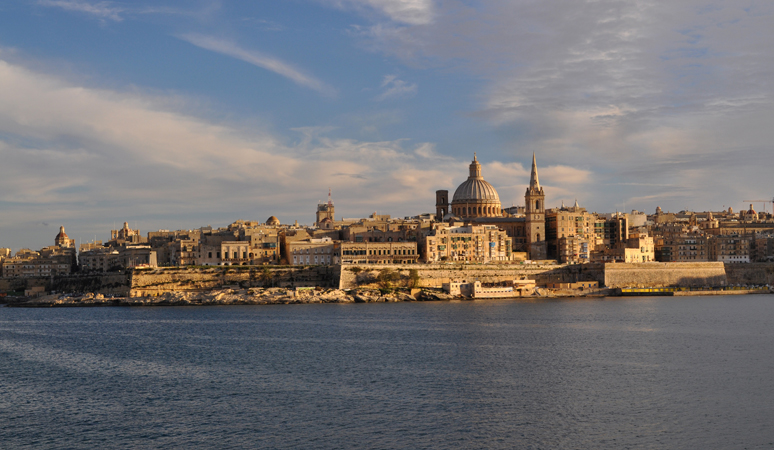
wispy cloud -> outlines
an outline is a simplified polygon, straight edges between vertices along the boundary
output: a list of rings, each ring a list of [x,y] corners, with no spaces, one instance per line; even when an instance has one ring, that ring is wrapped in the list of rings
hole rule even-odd
[[[381,83],[380,88],[384,91],[376,97],[376,100],[381,101],[391,98],[404,97],[415,95],[418,89],[417,85],[413,83],[408,83],[402,80],[398,79],[396,75],[386,75]]]
[[[369,8],[376,11],[397,23],[413,25],[423,25],[431,23],[434,17],[434,4],[432,0],[322,0],[324,3],[331,4],[341,8],[365,11]]]
[[[244,49],[231,41],[210,36],[195,34],[184,34],[177,36],[181,39],[201,48],[223,54],[276,73],[289,79],[300,85],[314,90],[326,96],[334,97],[337,93],[335,89],[314,77],[304,73],[290,64],[276,58],[256,51]]]
[[[43,6],[56,7],[71,11],[81,12],[93,15],[100,19],[105,20],[122,21],[123,19],[120,14],[126,10],[122,7],[117,6],[110,2],[104,1],[95,3],[73,0],[39,0],[38,4]]]
[[[115,221],[141,220],[143,230],[175,227],[188,228],[210,224],[217,226],[242,217],[258,221],[274,214],[284,221],[311,223],[314,204],[332,188],[340,213],[349,217],[366,215],[376,209],[400,216],[432,210],[435,189],[452,189],[467,177],[466,162],[435,153],[432,144],[394,140],[373,142],[329,137],[334,130],[323,127],[299,129],[283,136],[260,130],[260,125],[250,127],[211,120],[175,109],[181,102],[154,94],[98,89],[64,80],[0,59],[0,201],[4,212],[0,217],[0,240],[2,246],[39,248],[51,238],[40,222],[64,224],[72,237],[103,237]],[[525,170],[507,172],[509,183],[516,172],[527,180]],[[296,132],[302,135],[302,140],[287,145]],[[511,200],[507,189],[500,193]]]

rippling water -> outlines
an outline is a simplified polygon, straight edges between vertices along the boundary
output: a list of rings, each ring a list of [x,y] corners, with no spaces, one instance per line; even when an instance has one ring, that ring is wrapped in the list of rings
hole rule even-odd
[[[774,295],[754,295],[700,298],[651,298],[525,302],[505,301],[234,307],[17,309],[0,307],[0,448],[202,448],[662,448],[773,448],[774,436]]]

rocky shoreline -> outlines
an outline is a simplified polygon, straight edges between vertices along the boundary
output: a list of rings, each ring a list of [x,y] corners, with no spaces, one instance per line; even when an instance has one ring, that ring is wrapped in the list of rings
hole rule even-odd
[[[462,298],[439,292],[423,290],[412,295],[407,292],[395,291],[384,293],[378,290],[360,289],[347,291],[338,289],[312,289],[295,291],[282,288],[252,288],[250,289],[225,289],[206,291],[183,291],[167,292],[154,296],[120,297],[107,297],[101,294],[67,295],[51,295],[31,298],[19,297],[10,297],[6,299],[6,304],[11,307],[76,307],[99,306],[195,306],[218,305],[264,305],[330,303],[372,303],[461,300]]]

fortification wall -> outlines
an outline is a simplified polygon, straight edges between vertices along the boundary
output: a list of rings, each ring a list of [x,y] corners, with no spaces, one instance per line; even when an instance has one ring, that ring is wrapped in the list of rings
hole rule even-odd
[[[222,288],[224,286],[238,286],[242,288],[259,287],[338,287],[340,267],[336,266],[220,266],[208,268],[193,268],[179,267],[135,270],[132,276],[131,287],[131,296],[152,296],[174,291],[204,291]]]
[[[5,292],[15,291],[20,292],[33,287],[43,287],[48,292],[53,291],[64,293],[92,292],[107,295],[127,296],[129,292],[130,275],[125,273],[101,273],[99,274],[77,274],[65,276],[49,277],[14,278],[0,278],[0,291]]]
[[[443,284],[453,280],[478,280],[484,283],[498,283],[523,278],[535,280],[537,284],[543,284],[557,282],[567,283],[581,281],[598,281],[601,285],[604,280],[603,266],[599,264],[568,265],[495,264],[452,265],[448,264],[383,265],[362,265],[341,265],[341,277],[339,287],[343,289],[350,289],[360,287],[366,287],[371,288],[378,287],[378,275],[386,269],[397,271],[400,278],[394,283],[398,286],[409,287],[411,280],[411,271],[416,269],[419,280],[419,287],[432,288],[441,288]]]
[[[726,264],[725,269],[729,285],[774,285],[774,263],[747,263],[743,264]]]
[[[635,264],[623,263],[606,263],[604,269],[604,284],[609,288],[632,287],[681,287],[720,286],[725,285],[727,281],[725,268],[723,262],[683,263],[679,262],[661,263],[639,263]]]

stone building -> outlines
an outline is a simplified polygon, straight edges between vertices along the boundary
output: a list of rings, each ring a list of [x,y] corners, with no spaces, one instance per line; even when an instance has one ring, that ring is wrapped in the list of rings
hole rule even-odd
[[[469,178],[457,187],[449,205],[448,191],[442,190],[436,191],[436,220],[441,221],[463,221],[471,225],[493,226],[505,231],[510,240],[510,250],[528,252],[529,258],[538,260],[547,258],[545,219],[545,192],[540,185],[535,154],[533,157],[530,184],[525,193],[525,207],[513,207],[504,212],[496,189],[489,183],[485,181],[481,173],[481,166],[474,152],[474,158],[469,167]],[[523,216],[515,218],[513,214],[523,212]]]
[[[340,242],[340,248],[341,264],[410,264],[417,263],[419,258],[417,242],[367,242]]]
[[[55,245],[44,248],[37,252],[27,249],[22,249],[13,256],[2,259],[2,277],[42,277],[68,275],[77,268],[77,251],[74,245],[74,240],[70,239],[64,231],[64,227],[60,227],[60,231],[55,238]]]
[[[323,238],[311,238],[302,240],[286,241],[286,252],[289,264],[296,265],[328,265],[340,263],[340,249],[339,243],[327,237]]]
[[[434,224],[433,233],[423,238],[422,246],[422,258],[423,262],[453,261],[458,262],[479,262],[486,263],[496,261],[511,262],[514,258],[511,238],[503,231],[492,225],[466,225],[459,223],[451,225],[443,223]]]
[[[119,251],[113,248],[101,246],[97,247],[83,248],[79,253],[79,264],[81,272],[106,272],[120,269],[119,256]]]
[[[331,192],[329,188],[328,200],[327,203],[319,203],[317,206],[315,227],[323,229],[334,229],[335,214],[335,210],[334,205],[332,201]]]
[[[750,263],[750,244],[751,238],[743,235],[719,235],[712,237],[709,241],[709,256],[711,261],[717,261],[727,263]]]
[[[574,206],[568,207],[553,208],[545,212],[545,225],[547,257],[564,262],[583,260],[581,256],[575,257],[579,250],[582,242],[593,251],[596,247],[599,227],[596,225],[602,225],[604,221],[598,221],[598,217],[594,214],[587,212],[585,208],[580,207],[576,201]]]

